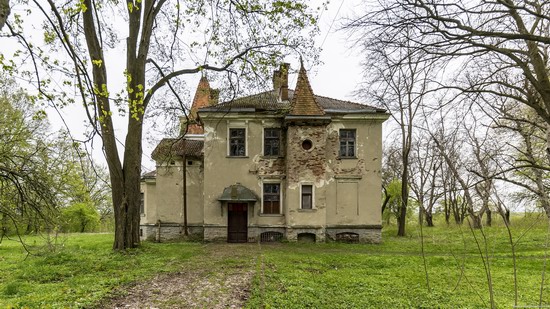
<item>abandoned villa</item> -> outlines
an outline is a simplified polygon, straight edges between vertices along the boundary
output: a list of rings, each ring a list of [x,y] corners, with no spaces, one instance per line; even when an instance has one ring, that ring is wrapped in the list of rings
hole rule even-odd
[[[196,91],[189,116],[181,119],[181,137],[163,139],[151,154],[156,163],[156,170],[142,176],[142,201],[140,232],[143,239],[167,239],[180,238],[185,235],[207,241],[248,242],[286,240],[323,241],[329,240],[379,243],[381,239],[381,190],[382,124],[389,116],[385,109],[314,95],[305,68],[300,67],[294,91],[288,88],[289,64],[283,64],[273,75],[273,90],[219,103],[217,90],[211,89],[207,79],[202,76]]]

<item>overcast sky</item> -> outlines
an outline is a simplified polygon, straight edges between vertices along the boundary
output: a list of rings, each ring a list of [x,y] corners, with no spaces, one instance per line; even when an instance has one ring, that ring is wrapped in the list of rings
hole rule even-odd
[[[321,31],[316,40],[316,45],[323,48],[320,57],[321,64],[311,68],[311,61],[304,60],[312,88],[315,94],[328,97],[359,102],[353,95],[361,80],[361,73],[359,51],[355,49],[350,49],[351,43],[344,32],[338,30],[342,18],[351,16],[362,2],[358,0],[335,0],[328,3],[327,10],[323,10],[320,16],[319,26]],[[85,127],[82,122],[85,118],[83,108],[77,104],[60,110],[61,116],[55,110],[48,110],[53,132],[67,126],[76,139],[81,139]],[[27,16],[25,4],[14,3],[11,13],[26,16],[25,31],[30,37],[41,39],[43,32],[41,24],[42,17],[37,9],[32,11],[31,15]],[[143,166],[144,172],[155,168],[155,163],[151,160],[150,155],[156,144],[162,136],[158,136],[145,130],[143,148],[144,155]],[[104,158],[101,149],[101,141],[96,137],[93,147],[93,156],[97,162],[104,164]],[[0,47],[4,53],[8,54],[17,48],[9,38],[0,38]],[[105,52],[108,60],[116,59],[123,56],[124,44],[119,44],[121,48]],[[196,74],[186,79],[191,98],[201,74]],[[109,66],[109,71],[118,72],[124,72],[125,61],[110,61]],[[125,119],[117,119],[117,135],[119,140],[124,142]],[[298,69],[299,65],[298,58],[284,59],[291,63],[292,69]],[[296,73],[289,77],[289,87],[294,89],[296,80]],[[324,0],[315,0],[307,3],[312,7],[318,6]],[[110,78],[110,83],[123,85],[124,81],[122,75],[120,81]],[[48,72],[44,72],[44,77],[51,77]],[[110,85],[111,90],[116,88]]]
[[[322,51],[320,55],[321,64],[314,67],[310,67],[306,66],[312,89],[315,94],[338,99],[354,101],[361,103],[365,103],[354,97],[353,93],[357,88],[362,78],[362,70],[359,65],[361,60],[357,49],[351,49],[351,43],[345,32],[338,30],[342,18],[351,16],[361,2],[356,0],[339,0],[331,1],[327,6],[327,10],[322,12],[319,24],[321,32],[319,36],[316,40],[316,45],[322,47]],[[157,140],[148,138],[144,136],[146,139],[143,146],[144,155],[143,166],[145,170],[151,170],[155,168],[155,164],[149,156],[156,145]],[[198,74],[189,80],[188,84],[192,93],[201,76]],[[294,89],[296,80],[296,74],[289,76],[289,87]],[[298,59],[286,59],[291,63],[291,67],[295,69],[299,67]],[[217,85],[211,85],[215,88]]]

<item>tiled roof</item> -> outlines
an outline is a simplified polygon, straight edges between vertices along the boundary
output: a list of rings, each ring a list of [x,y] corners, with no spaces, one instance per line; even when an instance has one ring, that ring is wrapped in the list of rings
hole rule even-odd
[[[313,116],[321,116],[325,114],[324,110],[319,105],[315,98],[305,70],[302,63],[299,71],[296,86],[292,100],[291,107],[288,115]]]
[[[202,157],[203,153],[202,153],[204,142],[200,140],[190,140],[179,138],[165,138],[159,143],[152,153],[152,158],[157,161],[161,160],[165,160],[170,158],[170,156],[177,156]]]
[[[268,111],[277,111],[289,107],[290,102],[286,101],[280,102],[278,100],[278,95],[273,91],[267,91],[256,94],[235,99],[231,101],[225,102],[219,104],[214,106],[210,106],[206,108],[201,108],[199,112],[206,111],[226,111],[246,109],[253,109],[257,111],[265,110]]]
[[[142,179],[145,179],[156,178],[157,172],[158,171],[155,170],[151,171],[142,175]]]
[[[282,111],[290,109],[290,101],[292,101],[294,97],[295,91],[289,89],[289,101],[278,102],[278,94],[274,91],[268,91],[240,98],[230,101],[221,103],[217,105],[199,109],[201,112],[242,112],[243,109],[250,109],[251,112],[266,111]],[[314,95],[315,100],[323,110],[327,113],[365,112],[366,113],[383,113],[387,110],[368,105],[330,98],[322,96]]]
[[[204,107],[209,106],[211,102],[211,90],[208,79],[204,76],[202,76],[197,87],[188,118],[187,133],[194,134],[203,134],[204,130],[202,124],[198,118],[197,113],[198,109]]]

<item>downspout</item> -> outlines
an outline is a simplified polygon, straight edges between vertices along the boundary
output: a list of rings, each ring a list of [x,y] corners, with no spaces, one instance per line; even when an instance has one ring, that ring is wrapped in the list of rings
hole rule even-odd
[[[186,157],[184,153],[183,158],[183,215],[184,223],[183,221],[184,227],[184,235],[188,237],[188,232],[187,211],[187,171],[186,164],[187,166]]]

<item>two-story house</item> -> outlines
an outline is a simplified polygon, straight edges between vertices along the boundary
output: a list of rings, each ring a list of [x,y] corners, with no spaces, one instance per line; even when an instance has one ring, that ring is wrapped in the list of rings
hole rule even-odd
[[[142,238],[164,239],[181,237],[186,234],[205,240],[219,240],[231,242],[269,241],[281,239],[319,241],[334,240],[370,242],[378,243],[381,239],[381,190],[382,124],[389,116],[385,110],[370,106],[314,95],[303,65],[299,70],[295,91],[288,88],[288,64],[284,64],[273,74],[273,90],[217,104],[217,92],[210,87],[207,79],[203,77],[199,83],[187,122],[182,120],[182,134],[178,139],[163,139],[152,154],[158,165],[156,171],[144,175],[142,182],[143,204],[141,223]]]

